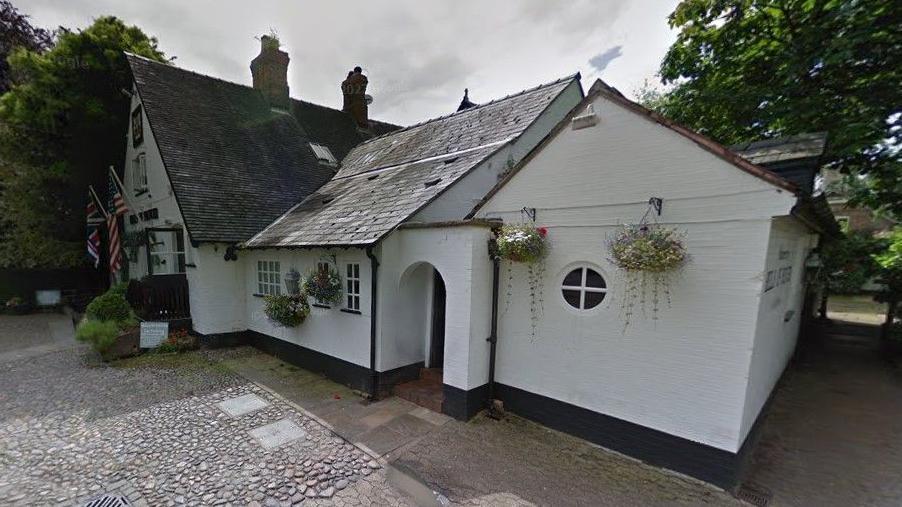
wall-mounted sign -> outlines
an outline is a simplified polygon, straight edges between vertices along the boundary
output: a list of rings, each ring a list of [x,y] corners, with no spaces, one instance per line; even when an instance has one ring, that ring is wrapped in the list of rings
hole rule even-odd
[[[133,148],[139,146],[143,141],[143,119],[141,106],[137,106],[131,116]]]
[[[160,345],[168,336],[168,322],[142,322],[140,328],[140,348],[154,348]]]

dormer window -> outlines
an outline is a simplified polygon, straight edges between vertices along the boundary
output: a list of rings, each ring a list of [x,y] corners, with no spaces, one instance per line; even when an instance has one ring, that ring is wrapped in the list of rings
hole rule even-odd
[[[314,152],[319,162],[325,164],[334,166],[337,165],[337,160],[329,149],[328,147],[319,144],[313,143],[308,143]]]

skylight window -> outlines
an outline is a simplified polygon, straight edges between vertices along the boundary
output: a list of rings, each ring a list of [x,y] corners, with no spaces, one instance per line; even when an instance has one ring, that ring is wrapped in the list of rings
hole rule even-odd
[[[314,152],[319,162],[324,163],[330,165],[337,165],[337,160],[329,149],[328,147],[319,144],[313,143],[308,143]]]

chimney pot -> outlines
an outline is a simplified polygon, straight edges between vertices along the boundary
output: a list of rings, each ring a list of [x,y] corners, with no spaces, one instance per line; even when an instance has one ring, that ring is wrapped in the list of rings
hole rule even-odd
[[[253,87],[261,92],[272,108],[288,110],[289,105],[289,89],[287,79],[287,70],[290,58],[287,53],[279,49],[279,41],[276,37],[265,35],[260,38],[261,44],[260,54],[252,60],[250,67],[253,79]]]

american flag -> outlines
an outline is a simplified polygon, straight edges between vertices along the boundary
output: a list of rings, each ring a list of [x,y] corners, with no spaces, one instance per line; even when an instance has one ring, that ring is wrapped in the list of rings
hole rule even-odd
[[[129,210],[122,195],[111,169],[109,176],[109,205],[110,213],[117,215],[122,215],[128,213]]]
[[[118,215],[114,213],[110,213],[107,217],[106,221],[108,230],[110,254],[109,263],[111,275],[116,273],[122,268],[122,254],[119,237]]]
[[[111,274],[117,273],[122,267],[122,252],[120,242],[119,226],[118,219],[119,215],[127,213],[128,209],[113,175],[111,169],[109,175],[109,213],[106,218],[109,242],[109,265]]]

